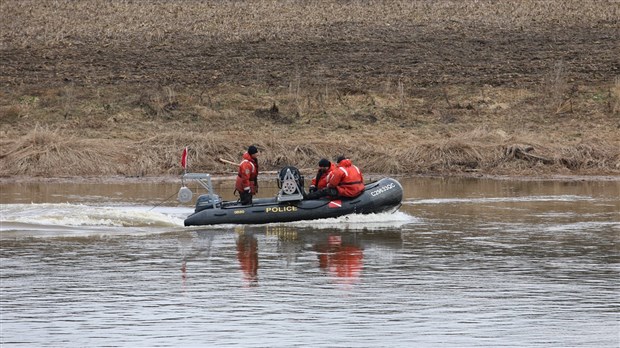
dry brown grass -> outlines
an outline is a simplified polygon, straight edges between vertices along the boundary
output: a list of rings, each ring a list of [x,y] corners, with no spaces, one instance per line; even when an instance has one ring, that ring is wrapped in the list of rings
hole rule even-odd
[[[620,115],[620,76],[616,76],[614,84],[611,88],[610,86],[609,97],[609,106],[610,112],[614,115]]]
[[[620,157],[618,151],[602,141],[593,139],[571,146],[548,147],[528,138],[514,138],[503,140],[502,136],[482,129],[444,139],[422,141],[414,139],[405,140],[398,146],[381,145],[366,142],[362,139],[341,141],[336,148],[333,143],[313,141],[302,136],[292,139],[255,138],[262,151],[260,158],[264,170],[273,170],[286,165],[296,165],[311,174],[319,158],[326,157],[332,159],[337,154],[346,153],[367,173],[401,174],[405,173],[432,174],[450,174],[475,172],[506,175],[561,174],[577,173],[584,174],[610,174],[619,167]],[[188,133],[172,132],[134,142],[103,139],[94,140],[80,139],[57,130],[51,130],[39,127],[15,141],[2,141],[0,176],[26,175],[47,177],[115,175],[130,176],[175,175],[180,173],[179,161],[181,148],[190,144],[190,171],[219,173],[234,172],[236,168],[217,162],[217,157],[237,161],[247,145],[242,135],[238,141],[222,133]],[[534,153],[552,160],[552,165],[510,157],[506,153],[506,148],[515,144],[535,147]]]
[[[103,147],[96,141],[81,139],[63,133],[57,130],[52,130],[42,127],[35,127],[34,129],[22,137],[13,141],[3,141],[2,146],[0,172],[7,175],[57,176],[78,175],[113,175],[120,174],[119,168],[123,168],[124,164],[128,163],[124,152],[120,148],[111,149]]]
[[[558,151],[559,155],[555,160],[559,164],[571,170],[592,171],[604,170],[607,168],[620,168],[620,151],[617,147],[613,147],[600,139],[594,138],[585,140],[574,146],[568,147],[564,146]]]
[[[437,77],[432,83],[419,83],[417,75],[373,75],[373,66],[365,67],[374,85],[367,85],[363,72],[341,78],[327,63],[306,71],[265,71],[274,75],[275,86],[253,80],[208,84],[202,80],[184,84],[164,79],[135,84],[122,82],[131,69],[101,83],[91,83],[88,76],[76,83],[53,76],[50,80],[27,83],[8,81],[0,93],[0,176],[28,175],[39,176],[104,175],[142,176],[179,173],[180,149],[189,145],[191,171],[228,172],[235,169],[214,160],[220,157],[236,161],[251,142],[261,146],[263,170],[273,170],[290,163],[302,168],[314,168],[319,158],[348,154],[365,172],[397,174],[427,173],[446,174],[469,172],[515,175],[552,174],[620,174],[620,77],[603,76],[591,81],[575,81],[567,61],[536,57],[550,69],[542,79],[535,75],[522,84],[454,83],[455,74]],[[175,51],[187,46],[203,47],[207,55],[210,47],[275,42],[283,45],[281,56],[301,42],[322,43],[337,33],[344,45],[354,41],[363,52],[367,32],[415,30],[424,25],[432,37],[433,31],[449,33],[448,38],[483,44],[492,42],[486,35],[522,34],[521,40],[535,34],[563,39],[562,30],[613,29],[619,25],[620,3],[614,0],[430,1],[175,1],[7,0],[0,2],[0,54],[16,51],[43,53],[55,48],[70,51],[96,43],[97,50],[123,53],[131,48]],[[516,144],[533,147],[535,154],[551,159],[549,164],[506,156],[506,149]],[[460,37],[459,32],[480,27],[473,37]],[[44,57],[53,69],[64,64]],[[167,70],[184,61],[162,63]],[[92,57],[79,57],[78,64],[87,64]],[[253,59],[249,57],[225,57],[233,61]],[[33,66],[43,74],[47,66]],[[179,75],[192,74],[192,66]],[[515,79],[526,72],[514,71]],[[144,78],[138,72],[133,81]]]
[[[226,94],[215,93],[210,103],[200,102],[193,92],[178,91],[174,100],[182,100],[179,109],[160,114],[151,114],[148,107],[137,107],[134,100],[129,100],[125,106],[114,96],[109,100],[104,90],[99,90],[103,103],[113,110],[92,106],[92,98],[77,100],[73,106],[76,116],[63,117],[63,104],[49,102],[46,96],[24,98],[31,101],[37,99],[36,105],[12,105],[19,110],[12,117],[22,121],[15,126],[5,123],[2,138],[0,176],[29,175],[37,176],[106,175],[142,176],[181,173],[178,162],[181,148],[190,146],[190,167],[191,171],[228,172],[235,169],[215,161],[220,157],[236,161],[251,142],[263,148],[261,159],[263,170],[275,170],[285,165],[295,165],[301,168],[314,168],[318,159],[324,157],[332,159],[339,154],[347,154],[367,172],[393,174],[448,174],[471,172],[512,175],[553,174],[613,174],[619,172],[618,134],[614,127],[614,119],[591,113],[591,117],[600,117],[599,124],[591,129],[583,129],[580,121],[562,123],[562,127],[546,124],[539,113],[527,114],[528,104],[521,105],[523,98],[530,98],[530,93],[486,87],[476,92],[455,92],[451,107],[441,106],[442,112],[456,115],[456,121],[446,125],[436,114],[419,111],[439,106],[418,98],[405,100],[404,116],[393,115],[394,105],[385,101],[364,112],[363,103],[326,103],[320,110],[308,109],[309,115],[294,118],[296,107],[288,95],[261,96],[258,92],[232,98],[246,101],[237,108],[221,106]],[[548,165],[505,157],[506,148],[515,144],[534,147],[535,153],[553,159],[553,165]],[[295,119],[292,124],[283,124],[251,109],[253,105],[264,105],[266,111],[274,98],[280,100],[279,114]],[[34,119],[45,119],[40,115],[48,115],[48,126],[30,127],[27,123]],[[355,117],[368,111],[376,116],[376,121]],[[374,94],[373,100],[390,100],[388,95]],[[461,106],[470,104],[477,105],[473,111]],[[152,98],[159,98],[161,91],[155,91]],[[505,108],[492,108],[498,104],[507,104]],[[339,120],[332,115],[343,115]]]

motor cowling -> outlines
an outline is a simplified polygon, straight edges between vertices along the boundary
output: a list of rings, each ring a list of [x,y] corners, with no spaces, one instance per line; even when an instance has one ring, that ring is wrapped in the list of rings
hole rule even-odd
[[[222,200],[220,196],[216,194],[203,194],[198,197],[196,202],[195,213],[203,210],[217,208],[221,208]]]

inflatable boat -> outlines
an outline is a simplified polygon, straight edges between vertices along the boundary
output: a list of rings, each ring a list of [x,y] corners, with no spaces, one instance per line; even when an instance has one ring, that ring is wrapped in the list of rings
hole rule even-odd
[[[191,179],[198,180],[208,193],[199,196],[196,201],[195,212],[184,220],[185,226],[194,226],[224,224],[259,224],[330,218],[351,214],[365,214],[389,212],[396,212],[401,206],[403,191],[401,184],[393,178],[383,178],[379,180],[365,185],[365,189],[362,194],[354,198],[336,198],[304,199],[303,188],[303,178],[295,167],[285,167],[279,173],[277,179],[280,190],[275,197],[267,198],[255,198],[251,205],[242,205],[237,201],[222,201],[220,197],[213,192],[209,174],[185,174],[183,179]],[[192,192],[183,185],[179,191],[178,198],[182,203],[191,201]]]

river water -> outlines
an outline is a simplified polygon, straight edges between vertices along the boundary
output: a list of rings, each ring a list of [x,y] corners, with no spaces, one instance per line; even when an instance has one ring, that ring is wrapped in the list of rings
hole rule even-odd
[[[620,181],[525,181],[430,178],[399,178],[405,190],[403,205],[398,213],[361,216],[282,224],[185,228],[182,221],[193,209],[175,202],[178,183],[82,184],[0,184],[1,347],[309,347],[620,347]],[[231,182],[217,181],[214,188],[227,199],[231,199]],[[262,196],[275,194],[276,187],[267,182],[261,184]]]

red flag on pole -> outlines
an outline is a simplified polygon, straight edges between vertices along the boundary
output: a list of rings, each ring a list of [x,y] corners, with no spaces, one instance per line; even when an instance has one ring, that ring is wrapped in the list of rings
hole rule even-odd
[[[182,168],[185,169],[187,168],[187,163],[188,149],[189,148],[185,147],[182,154],[181,163]]]

